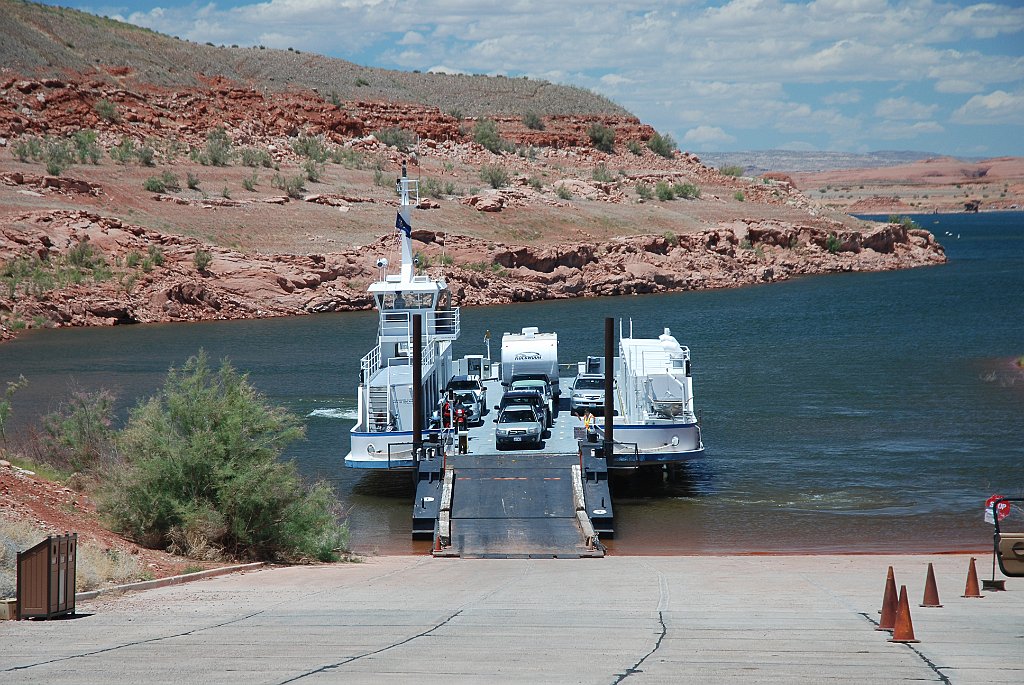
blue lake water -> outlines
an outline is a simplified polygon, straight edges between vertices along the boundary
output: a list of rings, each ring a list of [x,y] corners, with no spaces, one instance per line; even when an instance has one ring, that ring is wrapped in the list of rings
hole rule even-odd
[[[455,353],[482,353],[485,329],[496,335],[530,325],[558,332],[563,362],[602,352],[603,317],[632,318],[635,334],[656,336],[666,325],[693,354],[697,407],[702,410],[707,457],[689,469],[689,481],[656,497],[623,495],[617,501],[618,536],[610,545],[614,553],[845,551],[943,551],[987,548],[992,528],[982,521],[982,504],[989,495],[1024,496],[1024,372],[1012,363],[1024,353],[1024,213],[915,216],[944,243],[951,262],[943,266],[896,272],[809,277],[766,286],[665,295],[562,301],[463,310],[463,334]],[[270,400],[306,417],[307,439],[288,451],[306,475],[330,479],[343,499],[357,551],[388,553],[426,551],[408,539],[411,495],[404,484],[342,467],[353,417],[359,359],[374,343],[376,314],[364,312],[270,320],[33,331],[0,348],[0,383],[25,375],[31,383],[14,397],[15,440],[42,413],[54,408],[70,387],[111,389],[118,395],[120,414],[159,387],[167,370],[204,348],[213,359],[228,356]]]

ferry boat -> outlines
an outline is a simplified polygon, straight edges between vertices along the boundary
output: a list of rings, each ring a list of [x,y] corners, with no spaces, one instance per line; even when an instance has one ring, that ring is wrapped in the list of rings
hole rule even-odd
[[[416,274],[412,250],[410,211],[419,201],[418,180],[409,179],[403,164],[402,176],[397,182],[400,204],[396,220],[396,230],[400,244],[401,264],[398,273],[390,273],[388,260],[382,257],[377,260],[378,278],[368,289],[379,315],[377,345],[361,359],[356,424],[351,430],[351,451],[345,458],[346,467],[374,469],[412,468],[415,464],[412,443],[414,427],[413,396],[419,392],[422,407],[434,407],[453,373],[452,344],[460,335],[460,309],[451,305],[451,294],[444,279]],[[422,324],[421,369],[421,387],[413,387],[412,323],[414,315],[420,315]],[[424,435],[428,434],[427,426],[420,426]]]
[[[634,468],[646,466],[673,465],[704,456],[704,448],[700,425],[694,409],[690,351],[679,343],[667,327],[658,338],[633,338],[631,321],[629,337],[619,336],[619,353],[615,361],[614,407],[615,412],[612,436],[614,443],[613,454],[606,455],[609,468]],[[604,416],[597,416],[594,421],[599,437],[604,438]]]

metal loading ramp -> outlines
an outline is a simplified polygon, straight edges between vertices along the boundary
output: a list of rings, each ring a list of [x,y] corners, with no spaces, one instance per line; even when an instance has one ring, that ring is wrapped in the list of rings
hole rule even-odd
[[[466,558],[575,558],[604,556],[604,550],[587,515],[580,472],[580,458],[574,454],[549,455],[518,453],[489,455],[485,458],[463,455],[449,456],[434,552],[435,556],[456,556]]]

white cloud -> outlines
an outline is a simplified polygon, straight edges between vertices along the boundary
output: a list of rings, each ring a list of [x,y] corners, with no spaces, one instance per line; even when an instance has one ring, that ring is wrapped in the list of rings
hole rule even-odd
[[[430,67],[427,71],[430,73],[438,73],[443,74],[456,75],[466,73],[456,69],[443,65],[435,65],[437,66]]]
[[[686,132],[683,137],[683,142],[695,145],[722,144],[729,144],[736,141],[735,137],[726,133],[724,130],[716,126],[701,125]]]
[[[870,132],[872,136],[880,139],[889,140],[911,139],[922,135],[943,133],[945,129],[935,121],[917,122],[913,123],[893,121],[886,121],[873,128]]]
[[[953,113],[951,120],[956,123],[986,125],[1001,124],[1024,125],[1024,92],[1009,93],[1002,90],[997,90],[986,95],[977,95],[971,98]]]
[[[937,109],[938,105],[927,105],[913,101],[906,97],[884,99],[877,103],[874,110],[875,116],[886,119],[907,120],[923,120],[931,118]]]
[[[601,83],[613,87],[634,83],[634,79],[628,78],[615,73],[611,74],[606,74],[599,79]]]
[[[862,94],[860,90],[856,89],[846,91],[833,93],[822,97],[822,103],[830,105],[839,105],[854,104],[860,102],[862,98]]]
[[[398,42],[399,45],[421,45],[427,42],[421,33],[415,31],[407,31]]]
[[[955,94],[960,94],[980,92],[983,88],[982,85],[975,81],[964,79],[944,79],[936,82],[935,86],[935,90],[940,93]]]
[[[946,13],[940,20],[940,25],[969,31],[975,38],[992,38],[1002,34],[1012,34],[1024,30],[1024,8],[988,3],[980,3]]]

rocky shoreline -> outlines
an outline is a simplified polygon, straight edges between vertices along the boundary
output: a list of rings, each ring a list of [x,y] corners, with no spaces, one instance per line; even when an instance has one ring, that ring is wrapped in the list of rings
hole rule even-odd
[[[118,325],[139,323],[260,318],[367,309],[373,305],[365,289],[376,277],[375,258],[395,253],[395,239],[389,234],[364,247],[322,254],[288,255],[246,253],[209,245],[193,238],[167,234],[87,211],[53,210],[25,213],[0,220],[0,262],[23,264],[19,277],[5,276],[0,288],[0,311],[5,313],[0,336],[7,340],[23,328]],[[833,229],[763,219],[725,221],[713,229],[679,234],[629,236],[595,244],[511,245],[464,236],[446,236],[429,231],[414,231],[414,247],[431,273],[443,270],[458,306],[478,306],[579,297],[627,295],[743,286],[783,281],[796,276],[842,272],[894,270],[945,263],[944,250],[929,231],[900,224],[877,224],[860,232],[841,225]],[[81,267],[83,244],[93,271]]]

